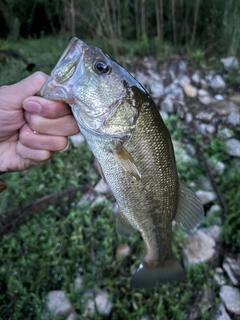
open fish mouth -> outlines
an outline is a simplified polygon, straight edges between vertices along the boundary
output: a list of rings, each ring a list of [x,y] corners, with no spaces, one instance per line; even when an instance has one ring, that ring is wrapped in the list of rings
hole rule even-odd
[[[66,49],[60,58],[56,66],[52,71],[50,76],[40,90],[39,95],[45,98],[53,100],[59,100],[64,101],[69,104],[75,103],[73,97],[71,93],[72,92],[72,88],[76,82],[80,79],[83,74],[83,63],[81,63],[82,58],[83,60],[84,52],[89,49],[86,44],[77,38],[75,36],[71,41]]]

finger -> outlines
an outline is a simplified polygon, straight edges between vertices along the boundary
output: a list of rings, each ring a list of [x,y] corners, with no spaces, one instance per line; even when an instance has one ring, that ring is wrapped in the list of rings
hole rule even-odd
[[[73,114],[72,113],[70,107],[66,104],[62,102],[51,101],[43,98],[41,97],[34,96],[28,98],[23,101],[23,108],[27,111],[34,114],[41,115],[41,116],[46,118],[53,119],[67,115]]]
[[[76,121],[72,115],[67,115],[59,118],[53,119],[44,118],[27,112],[25,112],[25,117],[31,129],[41,134],[43,134],[55,136],[68,136],[76,134],[80,131],[77,125]]]
[[[40,150],[29,148],[22,144],[20,140],[17,143],[16,147],[16,151],[19,156],[29,162],[31,161],[35,162],[31,165],[35,165],[37,164],[39,165],[46,161],[50,158],[53,153],[51,151],[45,150]]]
[[[12,108],[14,109],[22,107],[21,105],[24,99],[37,93],[48,78],[48,76],[42,72],[38,71],[28,77],[17,83],[12,85],[0,87],[0,97],[1,95],[1,91],[4,91],[4,95],[2,98],[4,101],[4,96],[8,97],[9,95],[11,96],[11,100]],[[9,100],[8,103],[9,105]]]
[[[26,147],[33,149],[42,150],[55,151],[59,151],[64,149],[67,147],[68,141],[67,137],[61,136],[54,136],[38,134],[34,134],[34,133],[31,129],[28,124],[26,124],[21,128],[20,132],[19,137],[20,142]]]

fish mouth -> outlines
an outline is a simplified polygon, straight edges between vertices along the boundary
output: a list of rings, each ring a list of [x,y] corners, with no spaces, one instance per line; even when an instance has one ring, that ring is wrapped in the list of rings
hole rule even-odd
[[[39,95],[47,99],[61,101],[63,101],[69,104],[75,104],[75,99],[71,90],[74,85],[79,79],[83,74],[83,63],[80,62],[83,60],[85,50],[89,50],[87,45],[82,41],[75,37],[71,41],[60,58],[58,62],[52,71],[48,79],[41,88],[39,92]]]

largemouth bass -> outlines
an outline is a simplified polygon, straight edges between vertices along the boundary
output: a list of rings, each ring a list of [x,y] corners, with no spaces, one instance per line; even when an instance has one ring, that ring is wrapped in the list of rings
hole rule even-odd
[[[137,288],[150,288],[158,285],[162,282],[180,279],[184,274],[182,266],[175,258],[172,251],[172,221],[175,220],[186,232],[190,232],[199,224],[203,217],[203,207],[196,195],[183,184],[179,180],[176,168],[174,153],[170,135],[152,99],[146,91],[126,70],[98,48],[89,46],[77,38],[73,38],[46,82],[40,91],[40,95],[48,99],[63,101],[70,105],[74,116],[93,153],[97,160],[100,173],[109,186],[119,206],[116,222],[116,230],[119,235],[125,237],[132,235],[135,231],[139,231],[146,245],[146,256],[133,276],[131,282],[131,286]]]

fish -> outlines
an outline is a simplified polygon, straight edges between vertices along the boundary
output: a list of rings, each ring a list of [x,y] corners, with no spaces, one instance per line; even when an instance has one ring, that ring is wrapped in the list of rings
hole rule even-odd
[[[0,193],[6,189],[7,187],[7,186],[4,181],[0,178]]]
[[[202,204],[194,192],[179,180],[173,147],[169,131],[164,123],[156,106],[149,94],[139,82],[125,69],[113,59],[99,48],[88,45],[74,36],[59,60],[47,81],[40,90],[40,95],[47,99],[66,102],[71,108],[78,125],[97,161],[100,174],[109,186],[119,206],[116,218],[116,230],[118,235],[127,238],[136,232],[140,233],[146,247],[146,255],[132,277],[130,284],[132,288],[144,288],[148,289],[157,287],[162,283],[183,279],[185,272],[181,264],[175,257],[172,250],[172,222],[175,221],[184,231],[191,233],[203,219],[204,213]]]

